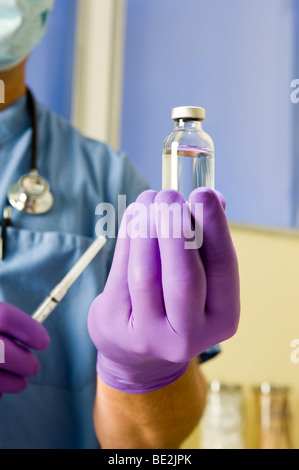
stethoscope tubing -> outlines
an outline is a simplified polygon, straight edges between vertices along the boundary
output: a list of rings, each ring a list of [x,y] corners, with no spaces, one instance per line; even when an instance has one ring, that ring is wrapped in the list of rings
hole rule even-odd
[[[33,94],[29,88],[27,88],[27,100],[31,121],[32,131],[31,148],[30,171],[27,175],[20,177],[18,181],[11,186],[8,192],[7,197],[9,205],[5,207],[1,226],[2,226],[0,241],[0,259],[4,258],[6,231],[7,227],[12,226],[11,215],[11,207],[20,212],[31,215],[41,215],[50,211],[54,203],[54,199],[50,189],[49,183],[42,177],[39,174],[37,162],[38,158],[38,122],[36,102]]]

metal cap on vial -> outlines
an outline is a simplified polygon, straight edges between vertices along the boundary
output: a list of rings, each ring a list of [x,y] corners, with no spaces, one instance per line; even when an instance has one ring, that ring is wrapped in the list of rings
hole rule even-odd
[[[172,109],[172,120],[185,119],[199,120],[201,121],[205,120],[205,109],[200,107],[188,106],[184,106],[180,107],[176,107]]]

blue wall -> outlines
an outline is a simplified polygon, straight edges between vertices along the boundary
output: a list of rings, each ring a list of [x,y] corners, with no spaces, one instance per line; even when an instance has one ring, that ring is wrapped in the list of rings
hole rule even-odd
[[[54,8],[50,18],[46,34],[40,44],[36,47],[28,61],[27,72],[27,83],[34,91],[38,99],[60,115],[69,120],[71,120],[73,89],[75,47],[76,20],[77,8],[77,0],[56,0]]]
[[[299,175],[294,179],[294,166],[297,159],[294,146],[294,105],[290,99],[290,84],[295,75],[295,0],[285,0],[127,0],[127,19],[122,134],[121,146],[131,157],[156,190],[161,189],[161,150],[164,138],[172,130],[171,107],[189,104],[206,107],[207,117],[203,127],[214,139],[216,150],[216,186],[228,199],[227,213],[230,220],[248,223],[288,227],[294,224],[295,185]]]
[[[296,0],[188,0],[127,0],[127,17],[122,132],[121,146],[147,177],[153,188],[159,190],[161,186],[161,150],[164,138],[172,130],[171,107],[183,105],[197,105],[206,107],[207,117],[204,128],[213,138],[216,148],[216,186],[228,199],[227,213],[231,220],[249,223],[287,227],[299,225],[299,104],[292,104],[290,98],[290,82],[299,76],[299,61],[295,49],[299,41],[299,6]],[[29,60],[27,72],[28,83],[42,102],[66,119],[71,120],[73,89],[77,8],[77,0],[56,0],[46,35]]]

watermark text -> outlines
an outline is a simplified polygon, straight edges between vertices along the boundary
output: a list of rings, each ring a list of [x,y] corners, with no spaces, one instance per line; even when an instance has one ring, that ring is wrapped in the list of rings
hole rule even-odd
[[[293,339],[290,344],[290,346],[292,349],[291,356],[290,354],[290,359],[293,364],[298,364],[299,362],[299,339]]]
[[[5,345],[3,340],[0,340],[0,364],[4,364],[5,362]]]
[[[192,216],[190,207],[187,202],[182,204],[177,202],[170,204],[163,202],[147,204],[140,202],[136,202],[132,204],[126,209],[126,195],[119,195],[117,210],[112,203],[99,203],[95,212],[99,219],[96,224],[95,232],[97,236],[104,236],[108,238],[125,238],[138,239],[154,238],[165,239],[184,239],[184,249],[198,249],[202,246],[203,240],[203,203],[197,203],[192,206]]]
[[[293,79],[291,83],[291,88],[295,88],[294,89],[291,93],[290,98],[292,103],[295,104],[299,103],[299,79]]]
[[[0,79],[0,104],[4,104],[5,102],[5,85],[4,81]]]

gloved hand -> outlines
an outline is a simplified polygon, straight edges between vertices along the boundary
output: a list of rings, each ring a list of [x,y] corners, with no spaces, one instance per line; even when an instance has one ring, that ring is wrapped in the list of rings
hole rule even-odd
[[[185,249],[186,217],[176,218],[172,231],[170,226],[171,218],[159,218],[160,203],[169,205],[176,203],[183,214],[184,199],[177,191],[165,190],[160,192],[148,191],[141,194],[136,202],[145,206],[145,211],[139,210],[138,223],[128,216],[129,212],[133,215],[134,204],[128,208],[121,225],[111,269],[104,291],[92,303],[88,318],[89,333],[98,351],[97,373],[106,384],[121,391],[132,393],[143,393],[163,387],[183,375],[192,359],[210,347],[233,336],[237,330],[240,310],[238,264],[223,206],[225,205],[223,196],[207,188],[199,188],[191,193],[188,203],[195,221],[199,211],[195,211],[196,203],[203,204],[203,221],[196,220],[203,228],[203,246],[199,249]],[[139,226],[139,233],[144,233],[143,228],[147,228],[147,237],[133,238],[132,234]],[[169,239],[165,236],[169,227]],[[127,229],[130,235],[123,236]]]
[[[0,338],[1,344],[0,367],[0,397],[5,393],[18,393],[24,390],[28,386],[27,378],[33,376],[38,373],[40,367],[38,359],[28,348],[36,350],[41,350],[45,349],[49,346],[50,340],[47,332],[42,325],[35,321],[27,314],[9,304],[0,302]]]

